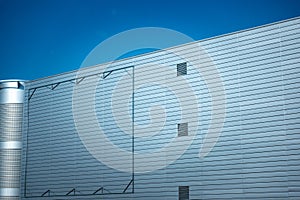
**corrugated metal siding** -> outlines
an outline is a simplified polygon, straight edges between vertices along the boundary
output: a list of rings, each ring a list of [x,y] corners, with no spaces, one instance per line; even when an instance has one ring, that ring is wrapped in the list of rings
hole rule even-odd
[[[209,155],[201,159],[198,156],[203,139],[210,125],[212,104],[210,94],[204,79],[197,72],[195,66],[188,66],[188,73],[184,76],[192,87],[197,97],[200,111],[198,119],[182,119],[180,107],[180,103],[173,93],[184,91],[178,84],[176,92],[157,85],[147,86],[135,89],[134,113],[135,123],[143,127],[137,134],[146,134],[159,130],[158,134],[148,138],[135,138],[135,152],[150,152],[161,148],[177,135],[177,124],[187,120],[190,128],[198,128],[198,134],[189,149],[177,160],[165,168],[144,174],[135,174],[134,194],[111,194],[68,197],[64,195],[73,188],[78,189],[77,195],[90,194],[102,187],[114,193],[122,193],[132,177],[131,173],[119,172],[104,165],[91,156],[81,142],[76,132],[72,112],[72,102],[73,82],[64,82],[52,90],[51,84],[75,78],[74,72],[31,82],[27,90],[50,84],[49,87],[37,88],[24,112],[28,113],[23,131],[29,134],[24,138],[23,175],[22,188],[27,197],[40,196],[47,190],[51,190],[52,199],[178,199],[178,186],[189,186],[189,199],[300,199],[300,131],[300,66],[300,18],[287,21],[198,42],[208,54],[217,68],[223,81],[226,95],[226,117],[221,137]],[[133,65],[138,72],[135,76],[134,85],[140,85],[145,82],[149,84],[157,82],[167,85],[177,84],[177,64],[187,61],[163,50],[158,52],[120,61],[110,64],[110,70]],[[117,145],[130,152],[132,142],[128,136],[121,131],[112,118],[109,104],[115,84],[123,74],[112,73],[96,94],[99,99],[96,110],[103,127],[111,134],[110,139]],[[182,52],[194,65],[201,66],[202,70],[210,71],[212,62],[197,57],[197,49],[190,44],[172,48],[173,50]],[[150,118],[148,109],[153,106],[163,106],[166,111],[166,120],[158,107]],[[84,69],[84,74],[96,74],[104,65]],[[144,165],[154,165],[161,160],[167,160],[172,151],[164,157],[155,158],[153,162]],[[131,116],[127,113],[119,113],[119,118]],[[128,98],[120,94],[117,98],[122,101]],[[91,128],[91,139],[97,129]],[[132,88],[130,80],[124,87]],[[87,84],[89,80],[83,80],[80,84]],[[152,127],[145,126],[153,121]],[[190,93],[184,94],[189,99]],[[131,191],[132,184],[126,192]],[[159,129],[163,120],[164,126]],[[27,95],[33,94],[31,89]]]

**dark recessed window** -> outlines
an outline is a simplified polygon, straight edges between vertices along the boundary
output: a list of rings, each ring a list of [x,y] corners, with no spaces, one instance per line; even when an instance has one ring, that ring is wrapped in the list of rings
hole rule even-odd
[[[188,134],[188,123],[180,123],[177,125],[178,127],[177,126],[178,130],[178,137],[185,136],[189,135]]]
[[[177,64],[177,76],[187,75],[187,63],[185,62],[183,63]]]
[[[189,200],[189,186],[179,186],[179,200]]]

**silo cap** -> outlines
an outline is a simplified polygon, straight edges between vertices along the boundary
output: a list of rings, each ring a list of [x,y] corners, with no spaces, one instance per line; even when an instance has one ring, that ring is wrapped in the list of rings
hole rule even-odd
[[[10,80],[0,80],[0,89],[9,88],[16,88],[16,89],[20,87],[21,84],[22,86],[25,81],[23,80],[12,79]]]

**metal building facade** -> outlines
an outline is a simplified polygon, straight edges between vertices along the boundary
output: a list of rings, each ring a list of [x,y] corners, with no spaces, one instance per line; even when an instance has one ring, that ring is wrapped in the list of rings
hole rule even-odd
[[[26,83],[24,110],[21,197],[28,200],[39,199],[61,200],[70,199],[86,200],[103,199],[160,199],[164,200],[171,199],[294,199],[300,198],[300,33],[300,17],[289,20],[175,47],[131,58],[86,68],[80,70],[32,81]],[[204,154],[200,153],[206,145],[212,147]],[[216,134],[221,129],[220,135]]]

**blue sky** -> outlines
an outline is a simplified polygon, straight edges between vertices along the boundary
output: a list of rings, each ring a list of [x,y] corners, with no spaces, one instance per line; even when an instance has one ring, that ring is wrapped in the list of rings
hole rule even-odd
[[[30,80],[78,69],[89,52],[102,41],[120,32],[139,27],[161,27],[176,30],[198,40],[278,21],[294,17],[300,16],[300,0],[179,0],[53,0],[0,0],[0,37],[1,49],[0,58],[1,62],[0,69],[0,80],[15,78]]]

